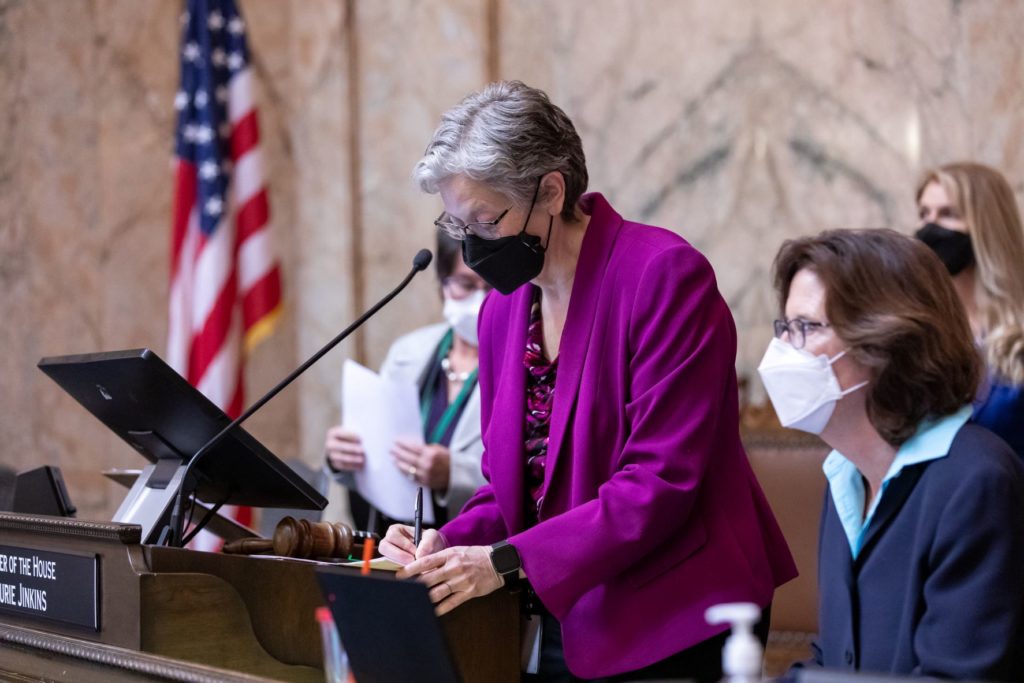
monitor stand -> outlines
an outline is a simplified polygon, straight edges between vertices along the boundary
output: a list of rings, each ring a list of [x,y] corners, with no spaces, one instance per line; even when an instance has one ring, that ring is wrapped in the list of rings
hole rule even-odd
[[[156,464],[149,464],[144,467],[113,517],[113,521],[128,524],[136,524],[142,526],[142,543],[155,543],[161,529],[167,525],[177,492],[182,482],[186,467],[181,459],[160,459]]]
[[[159,540],[160,531],[169,523],[170,507],[173,503],[173,495],[167,497],[163,505],[163,513],[158,512],[161,506],[158,495],[160,490],[141,484],[148,472],[136,469],[112,469],[102,472],[108,479],[130,490],[114,517],[115,522],[138,524],[143,527],[143,539],[150,538],[143,542],[155,543]],[[204,529],[226,542],[247,538],[259,537],[256,532],[231,518],[218,512],[212,514],[207,525]],[[204,517],[211,512],[212,507],[201,501],[193,500],[197,516]],[[180,479],[182,467],[176,469],[175,485]],[[137,501],[135,505],[129,505],[130,501]],[[146,470],[156,467],[151,465]]]

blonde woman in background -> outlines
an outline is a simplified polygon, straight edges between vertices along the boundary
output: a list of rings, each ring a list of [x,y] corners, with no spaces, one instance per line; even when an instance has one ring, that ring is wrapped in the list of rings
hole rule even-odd
[[[944,165],[926,172],[916,194],[921,226],[916,235],[938,255],[952,276],[955,288],[967,311],[971,328],[985,363],[986,371],[975,401],[974,420],[1002,437],[1024,458],[1024,229],[1013,191],[1004,177],[994,169],[978,163],[962,162]]]

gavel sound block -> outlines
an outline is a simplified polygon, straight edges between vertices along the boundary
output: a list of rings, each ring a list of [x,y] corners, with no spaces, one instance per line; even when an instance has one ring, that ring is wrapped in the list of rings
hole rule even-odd
[[[312,522],[287,516],[278,523],[272,539],[250,538],[240,539],[223,545],[223,553],[248,555],[257,554],[272,554],[280,556],[309,559],[324,558],[346,559],[350,556],[359,556],[362,552],[364,542],[371,538],[377,539],[377,535],[363,531],[355,531],[346,524],[338,522]]]

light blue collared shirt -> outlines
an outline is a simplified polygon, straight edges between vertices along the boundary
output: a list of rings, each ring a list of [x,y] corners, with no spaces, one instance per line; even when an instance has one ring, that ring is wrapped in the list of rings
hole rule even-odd
[[[904,467],[944,457],[948,454],[952,442],[957,433],[971,416],[974,408],[970,405],[965,405],[957,412],[939,419],[922,421],[914,435],[900,446],[882,482],[880,492],[875,497],[866,515],[862,516],[866,494],[862,475],[853,463],[836,450],[832,450],[822,465],[839,518],[849,541],[853,558],[857,557],[862,547],[868,527],[889,482],[898,476]]]

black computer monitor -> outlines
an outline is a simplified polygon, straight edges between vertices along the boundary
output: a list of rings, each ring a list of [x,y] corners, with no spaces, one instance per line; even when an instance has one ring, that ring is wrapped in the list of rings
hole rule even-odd
[[[143,539],[152,542],[152,536],[165,521],[173,494],[177,490],[185,466],[194,454],[231,422],[229,417],[148,348],[43,358],[37,366],[118,436],[151,462],[119,510],[114,520],[143,524]],[[324,509],[328,500],[242,428],[236,427],[198,462],[192,473],[197,478],[196,497],[205,503],[275,508]]]

